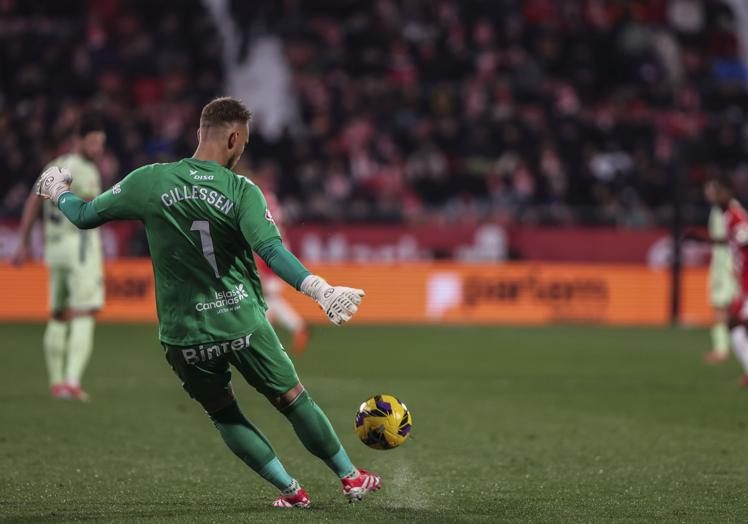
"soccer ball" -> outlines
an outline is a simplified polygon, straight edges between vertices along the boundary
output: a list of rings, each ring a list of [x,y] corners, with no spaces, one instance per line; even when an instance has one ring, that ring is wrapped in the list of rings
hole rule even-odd
[[[391,449],[402,445],[410,434],[412,429],[412,417],[406,406],[394,396],[382,394],[370,398],[361,404],[355,418],[355,430],[360,440],[371,448],[381,450]]]

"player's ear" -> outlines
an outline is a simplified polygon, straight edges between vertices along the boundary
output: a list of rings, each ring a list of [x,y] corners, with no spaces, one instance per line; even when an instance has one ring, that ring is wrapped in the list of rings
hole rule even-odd
[[[196,132],[198,144],[200,143],[201,139],[201,134],[199,126]]]
[[[233,149],[235,147],[238,140],[238,134],[240,134],[236,131],[230,134],[228,140],[228,147],[229,149]]]

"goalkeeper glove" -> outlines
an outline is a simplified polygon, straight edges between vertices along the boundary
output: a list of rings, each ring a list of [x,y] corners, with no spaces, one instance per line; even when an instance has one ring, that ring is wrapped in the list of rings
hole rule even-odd
[[[325,280],[318,276],[314,275],[309,275],[301,282],[300,291],[315,300],[326,314],[332,323],[340,325],[348,321],[357,311],[362,299],[365,295],[364,290],[338,286],[330,286]]]
[[[72,182],[72,176],[67,168],[61,168],[57,166],[51,166],[41,174],[36,184],[36,194],[41,197],[50,199],[56,206],[61,195],[70,191],[70,186]]]

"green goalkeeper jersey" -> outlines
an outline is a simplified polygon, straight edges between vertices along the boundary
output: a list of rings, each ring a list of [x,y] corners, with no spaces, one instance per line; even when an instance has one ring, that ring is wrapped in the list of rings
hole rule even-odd
[[[252,333],[265,318],[266,307],[252,249],[264,242],[280,236],[260,189],[249,180],[214,162],[187,158],[174,163],[148,165],[136,170],[93,201],[96,212],[105,219],[135,219],[144,223],[150,248],[155,280],[160,339],[165,343],[182,346],[239,338]]]

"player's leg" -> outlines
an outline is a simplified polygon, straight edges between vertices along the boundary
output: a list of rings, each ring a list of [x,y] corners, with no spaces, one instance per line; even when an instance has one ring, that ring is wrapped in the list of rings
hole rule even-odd
[[[95,315],[104,303],[104,292],[103,273],[100,262],[99,263],[81,264],[69,273],[68,283],[70,299],[70,329],[68,353],[65,371],[65,384],[74,398],[85,401],[89,399],[88,395],[81,387],[81,379],[90,359],[93,349],[95,322]]]
[[[268,396],[269,400],[284,414],[291,423],[295,431],[307,450],[324,461],[331,470],[336,473],[342,482],[344,493],[350,501],[360,500],[369,492],[378,490],[381,486],[381,480],[379,476],[365,470],[356,468],[352,463],[324,412],[311,398],[300,382],[295,387],[278,397]]]
[[[66,282],[66,270],[59,267],[49,267],[49,296],[51,315],[46,327],[43,340],[43,346],[51,394],[57,398],[70,398],[70,394],[64,386],[64,368],[68,335],[68,325],[66,315],[67,299],[68,301]]]
[[[748,319],[748,301],[741,295],[733,304],[730,309],[730,333],[733,350],[737,359],[743,367],[744,373],[741,379],[741,385],[748,387],[748,330],[745,323]]]
[[[724,307],[714,306],[714,314],[715,320],[711,329],[712,351],[706,355],[706,361],[709,363],[717,363],[724,362],[729,357],[730,343],[730,336],[728,326],[728,308]]]
[[[729,355],[730,343],[729,323],[730,311],[730,305],[736,297],[736,283],[731,271],[724,271],[720,273],[711,273],[710,278],[710,296],[714,311],[714,323],[711,330],[712,349],[705,357],[706,363],[720,363],[726,361]]]
[[[308,345],[309,337],[309,331],[305,322],[282,295],[282,282],[276,277],[267,277],[263,282],[263,288],[271,320],[277,323],[285,329],[289,330],[293,335],[293,340],[292,349],[294,353],[299,354],[303,353]]]
[[[184,388],[189,395],[201,404],[231,451],[249,467],[292,499],[291,503],[281,507],[309,507],[309,500],[306,493],[286,471],[265,436],[242,413],[234,396],[230,383],[231,375],[227,360],[224,355],[202,362],[200,351],[193,348],[183,348],[164,345],[166,359],[182,382]]]
[[[231,353],[230,360],[249,383],[268,398],[274,406],[286,416],[300,440],[308,451],[322,460],[343,482],[345,493],[349,494],[351,483],[357,488],[364,486],[368,489],[356,489],[351,495],[359,498],[365,493],[379,488],[381,481],[377,476],[356,468],[351,462],[328,418],[300,383],[292,362],[284,350],[276,334],[269,323],[265,323],[252,334],[250,347]]]

